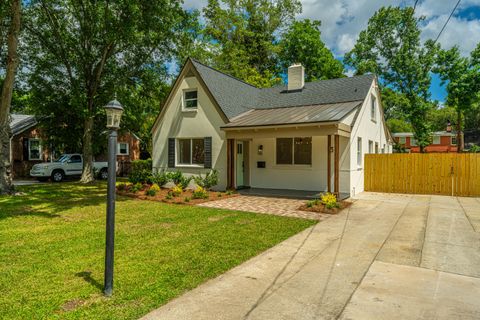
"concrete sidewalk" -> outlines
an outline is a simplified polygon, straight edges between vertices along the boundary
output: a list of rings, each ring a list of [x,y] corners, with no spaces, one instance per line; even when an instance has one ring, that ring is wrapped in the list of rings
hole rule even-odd
[[[480,304],[474,304],[472,298],[480,296],[480,237],[478,232],[480,220],[480,204],[477,199],[427,196],[393,195],[366,193],[361,195],[351,208],[312,227],[222,275],[200,286],[145,316],[144,319],[334,319],[340,317],[347,319],[369,319],[418,318],[419,313],[423,319],[479,319]],[[462,305],[451,306],[456,301],[465,301]],[[441,312],[437,312],[438,305],[445,305]],[[413,302],[408,299],[408,294],[416,298]],[[449,304],[443,302],[454,296]]]

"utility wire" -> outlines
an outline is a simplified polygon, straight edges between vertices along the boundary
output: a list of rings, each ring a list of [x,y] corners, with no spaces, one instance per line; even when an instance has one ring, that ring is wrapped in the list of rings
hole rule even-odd
[[[442,28],[435,40],[434,43],[435,44],[443,32],[445,28],[450,20],[459,4],[460,4],[461,0],[458,0],[456,4]]]

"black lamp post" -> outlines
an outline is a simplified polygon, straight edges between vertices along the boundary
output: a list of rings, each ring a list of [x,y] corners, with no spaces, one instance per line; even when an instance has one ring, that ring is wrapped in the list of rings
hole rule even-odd
[[[104,282],[104,294],[111,297],[113,289],[113,275],[114,253],[114,235],[115,213],[115,208],[116,172],[116,162],[117,140],[117,131],[120,126],[120,122],[123,111],[122,105],[116,100],[111,100],[105,107],[107,118],[107,127],[110,131],[108,141],[108,174],[107,197],[106,237],[105,265]]]

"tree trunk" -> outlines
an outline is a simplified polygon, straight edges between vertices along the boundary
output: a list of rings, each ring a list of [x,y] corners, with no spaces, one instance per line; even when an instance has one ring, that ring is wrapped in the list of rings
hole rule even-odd
[[[92,183],[95,179],[93,169],[93,161],[92,138],[92,132],[93,128],[94,120],[93,116],[88,116],[85,120],[84,125],[83,148],[83,170],[81,178],[81,183]]]
[[[21,0],[12,0],[11,5],[11,21],[7,41],[7,63],[5,77],[1,93],[0,102],[0,193],[10,193],[13,189],[11,181],[10,147],[10,140],[11,136],[10,127],[10,109],[16,70],[18,63],[17,51],[18,41],[18,35],[20,30]]]
[[[464,148],[463,144],[462,125],[462,114],[459,110],[457,113],[457,152],[459,153],[463,152],[463,148]]]

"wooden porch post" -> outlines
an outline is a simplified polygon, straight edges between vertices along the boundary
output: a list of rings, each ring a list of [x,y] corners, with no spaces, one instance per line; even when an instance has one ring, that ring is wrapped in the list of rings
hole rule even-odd
[[[328,139],[327,148],[327,190],[330,194],[331,192],[331,135],[327,135],[327,141]]]
[[[339,149],[339,135],[335,135],[334,138],[334,187],[334,194],[339,198]]]
[[[234,139],[227,139],[227,189],[234,189],[234,160]]]

